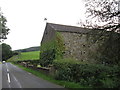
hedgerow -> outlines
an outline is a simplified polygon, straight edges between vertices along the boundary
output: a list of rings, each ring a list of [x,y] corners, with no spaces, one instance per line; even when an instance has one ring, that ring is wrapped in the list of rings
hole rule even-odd
[[[63,60],[55,60],[54,62],[54,66],[56,70],[54,78],[60,80],[72,81],[77,83],[81,83],[79,84],[82,85],[94,87],[99,87],[112,88],[116,88],[120,87],[120,67],[118,66],[111,66],[113,67],[107,66],[94,64],[90,64],[77,62],[72,62],[75,60],[69,60],[71,61],[65,60],[61,59]]]

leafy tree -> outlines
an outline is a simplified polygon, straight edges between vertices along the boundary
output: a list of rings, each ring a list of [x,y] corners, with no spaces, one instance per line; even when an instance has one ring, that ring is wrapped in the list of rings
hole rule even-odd
[[[120,31],[120,1],[118,0],[84,0],[85,2],[86,9],[86,13],[87,19],[86,17],[86,22],[81,21],[81,26],[82,26],[86,28],[92,28],[94,31],[94,29],[99,30],[97,29],[102,30],[111,31],[113,32],[109,33],[109,37],[108,40],[106,40],[102,46],[103,48],[104,46],[104,52],[103,50],[101,59],[105,62],[103,63],[112,64],[120,64],[120,63],[118,63],[120,59],[120,33],[119,35]],[[114,33],[114,32],[118,32],[119,33]]]
[[[4,17],[2,11],[1,13],[1,8],[0,11],[0,42],[1,42],[5,39],[7,39],[6,35],[7,37],[8,34],[10,29],[6,26],[6,22],[7,22],[6,18]]]
[[[3,43],[0,45],[1,49],[0,47],[0,52],[2,52],[2,56],[1,54],[2,57],[0,59],[2,59],[2,61],[6,61],[8,59],[13,55],[10,45],[8,45],[4,43]]]
[[[120,4],[119,0],[85,0],[85,4],[87,11],[86,9],[86,13],[87,17],[86,22],[82,23],[84,22],[82,22],[81,26],[87,27],[89,28],[102,29],[111,31],[120,32]]]

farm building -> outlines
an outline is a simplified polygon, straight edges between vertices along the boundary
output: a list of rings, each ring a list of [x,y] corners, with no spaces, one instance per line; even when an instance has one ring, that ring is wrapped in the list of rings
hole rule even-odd
[[[48,56],[49,57],[52,59],[59,58],[57,57],[66,58],[72,58],[73,60],[77,60],[92,63],[113,63],[112,61],[114,61],[114,63],[117,63],[120,58],[120,34],[118,33],[102,30],[95,30],[84,28],[73,26],[64,25],[49,23],[47,23],[46,26],[41,43],[41,54],[40,54],[41,59]]]

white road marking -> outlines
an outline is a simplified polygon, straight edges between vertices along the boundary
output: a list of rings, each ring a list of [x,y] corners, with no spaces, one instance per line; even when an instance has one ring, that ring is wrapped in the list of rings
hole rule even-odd
[[[8,69],[8,66],[6,62],[6,69]]]
[[[8,83],[8,87],[11,88],[10,83],[10,78],[9,71],[7,63],[5,63],[6,69],[7,69],[7,73]]]
[[[8,68],[7,71],[8,72],[9,72]]]
[[[6,62],[7,72],[9,73],[7,74],[8,76],[9,88],[11,88],[10,85],[11,79],[10,81],[10,76],[8,66]],[[19,82],[13,74],[11,74],[18,85],[20,89],[21,88],[22,88],[21,84]],[[15,66],[10,63],[12,66],[17,67]]]
[[[21,84],[19,82],[13,74],[12,75],[13,77],[19,86],[21,88],[22,88]]]
[[[10,77],[9,73],[7,73],[8,79],[9,84],[10,82]]]
[[[7,69],[8,67],[7,62],[6,64]]]

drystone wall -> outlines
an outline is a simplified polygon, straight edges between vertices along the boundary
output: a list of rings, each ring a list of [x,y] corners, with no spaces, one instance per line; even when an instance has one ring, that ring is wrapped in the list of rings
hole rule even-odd
[[[110,57],[110,59],[114,58],[115,59],[119,59],[119,55],[118,51],[119,52],[117,48],[119,48],[120,44],[117,39],[120,38],[120,37],[117,38],[116,35],[118,36],[120,36],[120,34],[114,34],[114,35],[109,32],[99,32],[95,34],[94,33],[92,34],[86,34],[78,33],[64,32],[60,32],[62,37],[63,37],[65,47],[64,58],[71,58],[82,61],[93,63],[104,63],[105,59],[109,59]],[[116,58],[113,57],[115,56]]]

